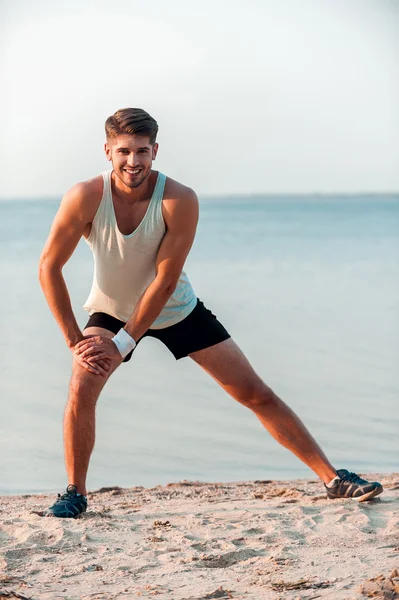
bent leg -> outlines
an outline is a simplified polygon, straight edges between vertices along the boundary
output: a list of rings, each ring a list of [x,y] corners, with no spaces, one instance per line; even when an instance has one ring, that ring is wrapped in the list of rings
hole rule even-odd
[[[281,444],[291,451],[314,471],[325,483],[329,483],[336,475],[336,471],[314,439],[297,416],[258,376],[241,350],[231,338],[218,344],[188,355],[207,372],[234,398],[242,404],[252,410],[272,436]]]
[[[69,390],[69,395],[64,415],[64,452],[68,483],[76,486],[78,493],[86,495],[86,478],[91,454],[94,448],[95,436],[95,411],[96,403],[101,391],[113,370],[109,371],[105,377],[93,374],[81,367],[75,359],[73,362]],[[100,335],[113,338],[113,333],[102,328],[92,327],[84,331],[84,335]]]

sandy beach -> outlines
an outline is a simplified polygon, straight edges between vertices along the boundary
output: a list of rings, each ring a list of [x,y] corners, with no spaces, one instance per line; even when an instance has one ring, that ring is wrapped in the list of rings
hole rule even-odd
[[[366,474],[367,478],[381,480],[385,488],[383,495],[372,502],[328,501],[319,481],[257,481],[226,483],[202,483],[185,481],[148,489],[141,487],[122,489],[117,486],[90,492],[88,512],[78,519],[42,518],[42,512],[54,499],[53,495],[6,496],[1,498],[0,515],[0,599],[16,598],[34,600],[128,600],[157,597],[177,600],[234,599],[346,600],[369,597],[390,599],[399,598],[399,473],[390,475]]]

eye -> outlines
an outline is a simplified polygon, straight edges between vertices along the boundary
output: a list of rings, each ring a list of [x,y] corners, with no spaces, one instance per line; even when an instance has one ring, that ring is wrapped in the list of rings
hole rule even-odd
[[[149,151],[146,149],[141,149],[140,148],[139,153],[146,153]]]

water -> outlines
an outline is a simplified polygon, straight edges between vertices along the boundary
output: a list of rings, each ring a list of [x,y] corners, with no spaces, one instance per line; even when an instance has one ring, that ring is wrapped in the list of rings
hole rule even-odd
[[[199,297],[217,314],[262,377],[303,419],[335,465],[361,471],[398,471],[399,441],[399,197],[363,197],[232,198],[203,201],[197,238],[185,268]],[[185,479],[211,481],[306,477],[312,472],[268,435],[252,413],[226,395],[190,358],[177,362],[159,342],[148,338],[141,343],[132,361],[118,370],[105,388],[97,408],[97,439],[89,473],[89,487],[151,485]],[[56,201],[0,201],[0,264],[2,332],[0,347],[2,374],[0,385],[0,494],[59,490],[65,486],[62,443],[62,420],[70,371],[70,354],[44,300],[37,279],[38,258],[57,207]],[[79,324],[84,325],[87,315],[81,308],[90,287],[93,263],[88,247],[82,241],[64,271]]]

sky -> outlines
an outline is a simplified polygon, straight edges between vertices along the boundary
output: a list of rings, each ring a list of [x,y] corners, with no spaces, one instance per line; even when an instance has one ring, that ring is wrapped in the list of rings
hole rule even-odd
[[[0,146],[0,198],[61,196],[76,182],[88,179],[110,167],[103,152],[105,119],[118,109],[130,106],[144,108],[158,121],[160,150],[154,167],[205,195],[279,193],[396,192],[399,188],[399,0],[153,0],[149,2],[134,0],[67,0],[0,0],[0,72],[1,82],[0,107],[5,135]]]

